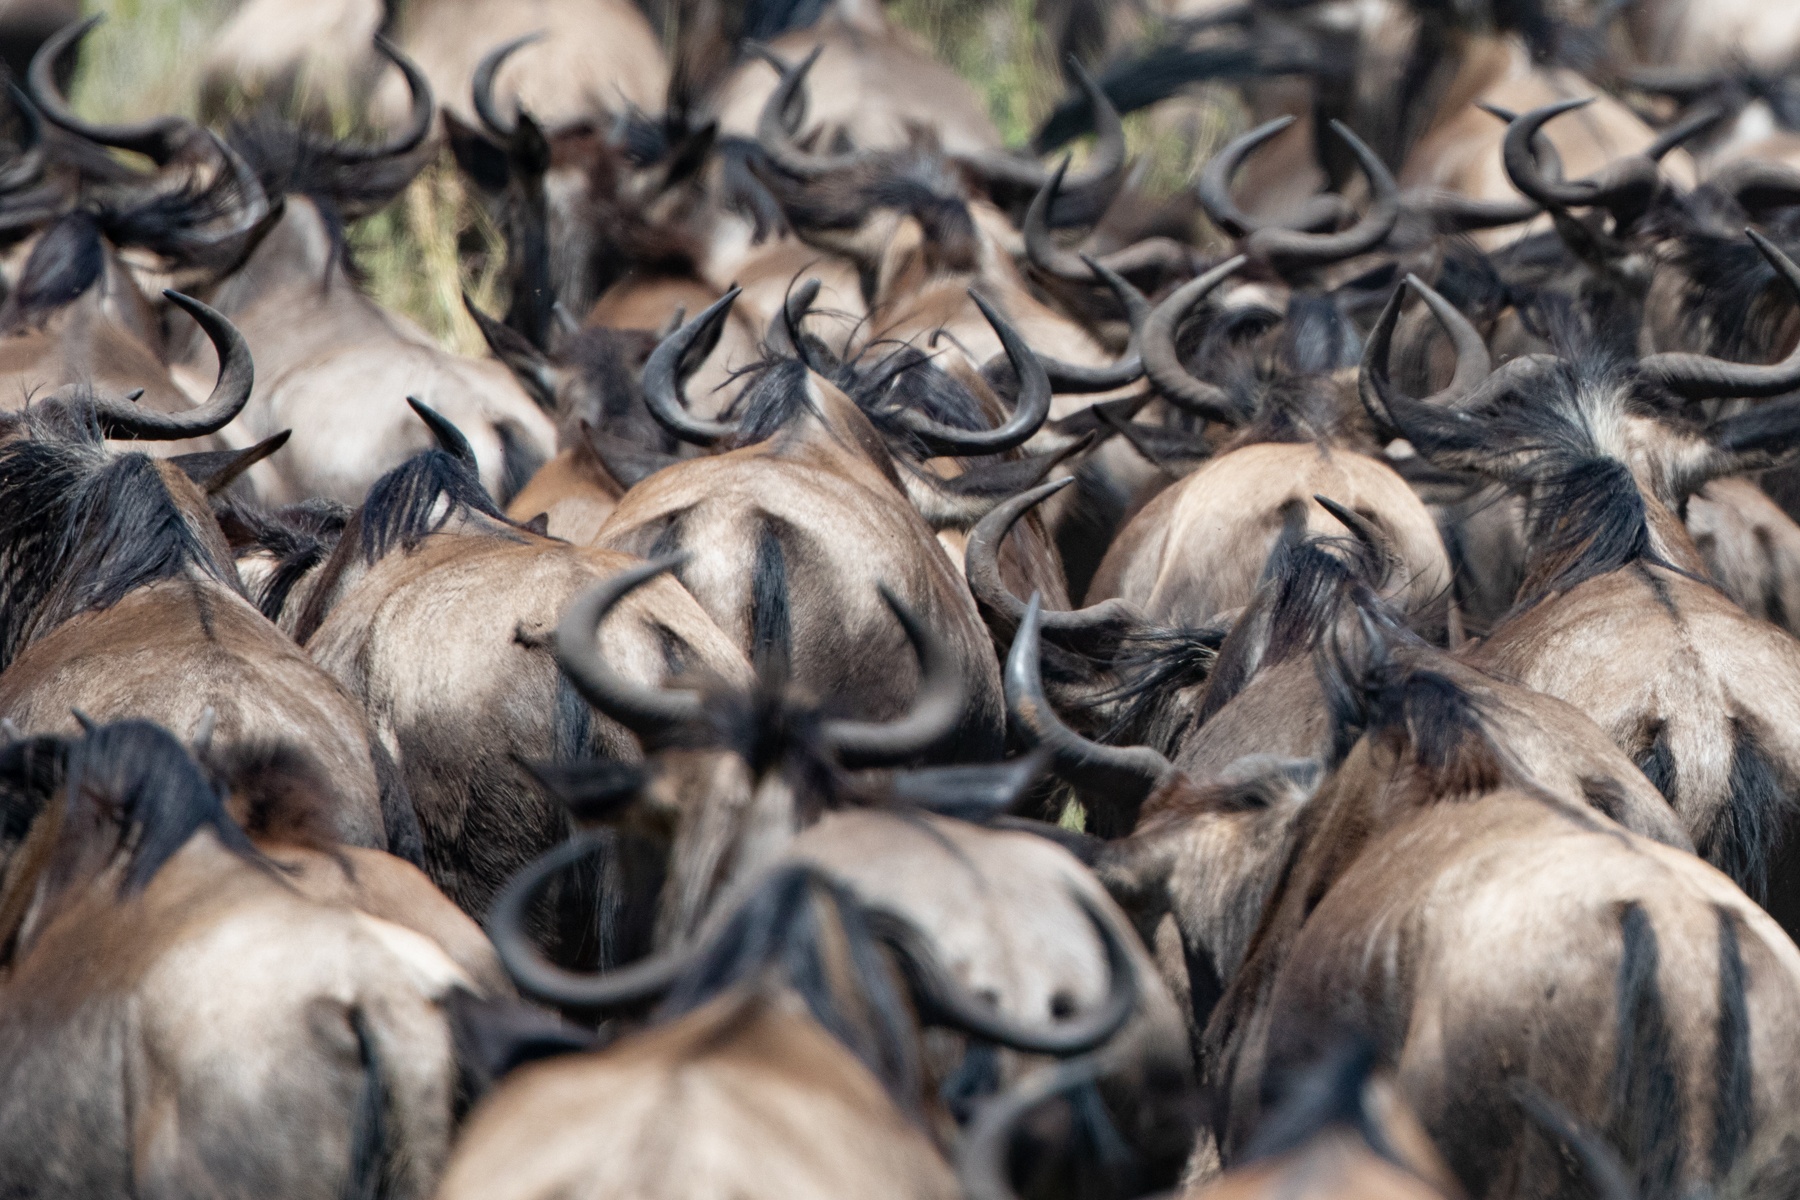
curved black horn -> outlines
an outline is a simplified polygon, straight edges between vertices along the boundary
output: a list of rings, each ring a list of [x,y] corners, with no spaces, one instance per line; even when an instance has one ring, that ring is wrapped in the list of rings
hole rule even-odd
[[[802,61],[788,68],[776,67],[780,75],[779,83],[766,100],[758,118],[756,140],[769,160],[786,173],[803,180],[817,179],[856,165],[868,157],[861,152],[838,155],[820,155],[802,149],[794,143],[787,127],[786,115],[799,100],[807,75],[825,49],[821,43]]]
[[[717,332],[728,318],[731,308],[742,289],[734,286],[719,300],[660,342],[647,361],[642,373],[642,388],[650,414],[678,439],[708,447],[737,433],[736,423],[701,420],[692,416],[686,409],[682,386],[687,355],[697,344],[716,341]]]
[[[616,574],[578,597],[566,611],[555,633],[555,658],[572,684],[597,710],[646,739],[657,739],[701,716],[702,700],[696,692],[643,686],[625,678],[612,669],[598,645],[598,628],[616,603],[639,586],[685,562],[687,556],[674,554]]]
[[[526,930],[528,910],[541,887],[559,872],[607,844],[611,831],[583,832],[537,859],[514,876],[493,900],[484,924],[498,957],[521,993],[538,1000],[572,1009],[595,1011],[639,1006],[662,995],[676,982],[691,960],[691,951],[655,956],[614,971],[592,974],[569,971],[543,958]]]
[[[546,34],[540,30],[517,37],[489,51],[480,61],[472,78],[472,104],[481,123],[492,135],[504,142],[510,141],[517,128],[517,121],[505,121],[499,113],[493,90],[498,71],[508,58],[519,49],[543,38]],[[418,93],[414,91],[416,106]],[[409,85],[413,82],[409,73]]]
[[[36,107],[21,89],[9,82],[7,88],[15,109],[23,125],[23,135],[18,148],[18,156],[0,170],[0,194],[9,194],[36,182],[42,175],[46,152],[43,140],[42,120]]]
[[[822,281],[814,276],[792,290],[785,299],[782,308],[770,321],[764,340],[773,349],[805,360],[806,356],[802,342],[801,324],[812,309],[822,288]]]
[[[1733,197],[1748,214],[1755,216],[1770,210],[1800,205],[1800,170],[1785,164],[1756,159],[1747,159],[1727,164],[1704,180],[1709,185]]]
[[[1069,394],[1089,394],[1114,390],[1125,386],[1144,376],[1144,370],[1139,345],[1142,330],[1153,309],[1147,297],[1108,264],[1084,255],[1080,259],[1115,295],[1125,312],[1129,323],[1130,336],[1125,350],[1114,363],[1102,366],[1088,366],[1038,354],[1054,393]]]
[[[376,50],[401,70],[406,81],[410,98],[409,116],[406,124],[385,141],[366,145],[307,139],[310,147],[336,161],[347,164],[366,163],[398,157],[417,149],[430,133],[435,113],[435,100],[429,81],[420,69],[385,37],[377,35],[374,40]]]
[[[1297,118],[1290,114],[1274,119],[1235,138],[1213,156],[1202,170],[1195,188],[1200,204],[1214,224],[1234,239],[1242,239],[1265,226],[1239,209],[1232,194],[1232,180],[1244,160],[1260,146],[1293,125]]]
[[[1444,431],[1472,420],[1468,413],[1510,389],[1528,387],[1533,378],[1558,367],[1560,361],[1553,355],[1527,354],[1510,360],[1497,370],[1491,370],[1491,359],[1478,333],[1448,301],[1410,274],[1388,301],[1366,341],[1358,379],[1358,394],[1373,423],[1388,436],[1407,437],[1423,452],[1420,436],[1430,424]],[[1451,383],[1423,401],[1395,390],[1388,375],[1392,338],[1405,292],[1409,287],[1419,293],[1449,336],[1459,355]],[[1471,427],[1461,436],[1479,442],[1479,433]]]
[[[1058,194],[1049,201],[1044,217],[1053,226],[1090,225],[1099,220],[1123,184],[1128,146],[1121,118],[1110,97],[1080,62],[1069,60],[1080,88],[1085,92],[1094,112],[1095,142],[1086,169],[1076,177],[1061,179]],[[989,183],[1041,191],[1052,173],[1035,160],[1004,153],[958,155],[956,159]]]
[[[1085,1015],[1054,1026],[1032,1026],[1004,1016],[965,992],[936,959],[923,933],[899,915],[872,909],[869,915],[876,934],[897,953],[924,1022],[954,1028],[974,1036],[1025,1053],[1063,1055],[1081,1054],[1108,1041],[1124,1026],[1136,1006],[1139,988],[1136,965],[1125,941],[1090,896],[1071,887],[1071,893],[1091,923],[1105,951],[1109,974],[1109,990],[1101,1003]]]
[[[879,588],[882,598],[902,626],[919,662],[920,677],[916,697],[908,713],[892,722],[871,722],[835,719],[822,722],[821,739],[849,767],[893,766],[915,758],[948,737],[960,725],[968,691],[956,656],[945,641],[931,632],[886,585]]]
[[[1036,191],[1027,209],[1021,229],[1027,257],[1031,264],[1052,277],[1078,283],[1093,283],[1093,273],[1077,254],[1057,246],[1051,237],[1049,213],[1060,191],[1070,163],[1069,157],[1065,155]]]
[[[1419,295],[1451,341],[1456,356],[1452,379],[1443,390],[1429,398],[1428,403],[1451,406],[1464,402],[1492,372],[1492,361],[1484,338],[1462,312],[1415,274],[1409,273],[1405,278],[1405,285]]]
[[[189,142],[198,127],[185,118],[168,115],[137,123],[105,124],[85,121],[74,113],[56,85],[56,69],[65,52],[78,45],[92,29],[105,19],[99,14],[61,28],[39,47],[26,74],[29,96],[47,120],[68,132],[96,143],[141,153],[162,167],[172,160]]]
[[[1109,264],[1057,247],[1051,239],[1046,215],[1068,164],[1066,157],[1034,197],[1025,218],[1022,232],[1029,262],[1053,277],[1080,284],[1105,283],[1126,311],[1132,333],[1126,352],[1112,365],[1097,367],[1071,363],[1039,354],[1054,393],[1079,394],[1108,391],[1125,386],[1144,374],[1137,350],[1137,338],[1151,307],[1146,297]]]
[[[1020,385],[1012,415],[999,426],[987,431],[969,431],[946,425],[912,409],[901,409],[893,418],[932,453],[942,455],[972,455],[997,454],[1019,446],[1034,436],[1049,415],[1052,394],[1050,382],[1041,362],[1019,334],[984,298],[971,289],[968,293],[998,337]]]
[[[982,517],[968,537],[965,554],[965,572],[972,593],[981,605],[1001,615],[1015,630],[1024,617],[1028,606],[1007,588],[1000,567],[1000,550],[1013,526],[1033,507],[1075,481],[1071,476],[1043,483],[1006,500]],[[1041,629],[1071,633],[1119,633],[1144,624],[1138,613],[1123,599],[1111,598],[1075,611],[1051,611],[1040,614]]]
[[[93,402],[96,419],[104,435],[113,439],[176,440],[210,435],[234,420],[249,399],[254,381],[254,368],[248,346],[235,326],[219,312],[192,298],[172,290],[164,290],[164,296],[195,319],[214,346],[219,362],[219,375],[206,402],[186,413],[163,414],[123,401],[99,398]]]
[[[1725,110],[1715,105],[1709,105],[1694,109],[1660,132],[1643,152],[1643,156],[1654,162],[1658,162],[1670,152],[1695,136],[1723,120],[1726,115]]]
[[[428,427],[440,449],[473,470],[477,469],[478,465],[473,449],[467,439],[456,425],[414,396],[407,396],[406,402]]]
[[[1027,1114],[1044,1102],[1095,1081],[1100,1073],[1096,1056],[1086,1054],[1040,1068],[1011,1087],[983,1102],[964,1134],[956,1154],[956,1169],[964,1200],[1020,1200],[1009,1179],[1010,1148],[1018,1126]]]
[[[1701,354],[1674,352],[1653,354],[1639,360],[1638,372],[1686,399],[1733,398],[1763,398],[1781,395],[1800,388],[1800,345],[1796,346],[1783,361],[1768,365],[1736,363]],[[1756,230],[1746,229],[1746,235],[1800,300],[1800,267]]]
[[[1372,250],[1387,239],[1401,214],[1398,184],[1379,157],[1341,121],[1332,120],[1329,127],[1351,151],[1369,182],[1370,198],[1366,212],[1351,228],[1335,233],[1317,233],[1271,227],[1254,230],[1242,241],[1241,249],[1253,257],[1262,258],[1281,273],[1310,269],[1340,262]]]
[[[1524,196],[1507,199],[1482,199],[1449,192],[1430,191],[1421,195],[1415,192],[1406,205],[1408,210],[1421,216],[1430,222],[1432,228],[1441,233],[1467,233],[1503,227],[1531,220],[1542,212],[1542,205]]]
[[[1571,181],[1552,180],[1541,170],[1532,146],[1542,126],[1555,117],[1591,103],[1590,97],[1552,103],[1519,115],[1509,126],[1503,144],[1503,165],[1517,190],[1548,208],[1595,207],[1605,208],[1622,227],[1641,216],[1662,184],[1656,161],[1678,143],[1712,122],[1713,117],[1697,122],[1682,121],[1663,138],[1659,138],[1644,152],[1619,158],[1588,177]]]
[[[1049,746],[1056,772],[1074,786],[1093,817],[1116,813],[1127,833],[1143,800],[1177,771],[1162,754],[1147,746],[1109,747],[1088,740],[1066,726],[1053,709],[1043,689],[1039,656],[1039,628],[1042,620],[1041,597],[1034,593],[1025,611],[1005,665],[1004,680],[1010,723],[1028,746]]]
[[[1181,362],[1176,346],[1176,334],[1182,322],[1216,287],[1248,261],[1247,256],[1239,254],[1185,284],[1161,301],[1146,319],[1138,339],[1144,372],[1162,395],[1178,407],[1205,418],[1227,424],[1238,424],[1246,418],[1223,389],[1194,377]]]

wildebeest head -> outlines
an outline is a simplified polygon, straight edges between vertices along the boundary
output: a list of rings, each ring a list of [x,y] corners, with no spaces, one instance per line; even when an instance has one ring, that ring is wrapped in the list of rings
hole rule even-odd
[[[200,488],[188,479],[179,460],[155,460],[141,453],[108,454],[103,439],[179,440],[212,434],[230,422],[247,402],[254,373],[246,345],[227,319],[199,302],[171,291],[169,300],[192,315],[213,341],[222,367],[207,403],[182,414],[163,414],[81,388],[51,397],[0,421],[0,490],[7,492],[0,532],[0,662],[10,662],[26,644],[77,613],[110,606],[133,589],[156,580],[194,575],[240,590],[228,549]],[[208,458],[204,469],[213,474],[218,466]]]
[[[1283,279],[1299,282],[1328,266],[1357,257],[1380,246],[1392,232],[1401,211],[1397,184],[1381,159],[1341,121],[1333,121],[1330,128],[1345,145],[1369,180],[1371,197],[1368,211],[1346,230],[1333,231],[1344,215],[1344,202],[1334,194],[1316,197],[1289,227],[1252,218],[1231,199],[1231,180],[1243,162],[1257,148],[1293,124],[1295,119],[1289,115],[1269,122],[1232,141],[1210,160],[1197,185],[1201,202],[1216,225],[1238,241],[1238,250],[1252,262],[1270,267]]]
[[[941,455],[996,455],[1018,447],[1035,434],[1049,412],[1050,383],[1035,355],[993,305],[977,294],[970,295],[1001,342],[1020,384],[1013,414],[996,429],[961,428],[979,420],[979,399],[962,394],[968,387],[933,369],[927,355],[906,345],[870,364],[843,362],[800,328],[817,288],[810,283],[795,293],[773,332],[780,355],[763,378],[744,390],[735,404],[742,416],[704,423],[688,416],[679,383],[690,369],[689,357],[709,350],[738,293],[733,291],[665,339],[649,359],[643,373],[644,395],[654,417],[680,439],[707,447],[731,439],[743,444],[773,437],[796,413],[804,390],[795,386],[795,373],[843,391],[886,436],[919,452]]]
[[[473,130],[446,113],[450,143],[461,169],[491,205],[505,238],[512,299],[505,323],[539,348],[548,347],[556,304],[573,314],[584,315],[605,290],[632,271],[693,277],[701,248],[686,230],[687,183],[706,162],[714,144],[715,125],[688,126],[676,118],[657,125],[635,110],[621,112],[610,130],[585,122],[547,130],[524,108],[507,118],[493,93],[495,75],[510,55],[539,37],[535,33],[498,46],[483,59],[473,78],[473,103],[482,128]]]
[[[596,709],[636,733],[652,755],[644,768],[609,765],[542,766],[539,772],[567,795],[578,819],[612,821],[653,835],[670,848],[671,861],[658,916],[658,942],[665,945],[691,934],[731,881],[755,872],[780,855],[796,833],[832,807],[853,801],[857,790],[843,771],[912,762],[957,729],[965,703],[965,684],[949,650],[890,594],[884,598],[919,657],[921,682],[909,712],[891,723],[836,719],[819,702],[791,689],[779,651],[759,656],[760,682],[753,692],[651,689],[626,681],[597,653],[594,633],[614,605],[633,589],[678,565],[678,559],[662,559],[622,574],[584,596],[568,611],[557,633],[558,658],[567,677]]]
[[[1079,1054],[1109,1041],[1122,1028],[1138,1001],[1137,969],[1121,933],[1110,926],[1092,899],[1077,894],[1076,901],[1100,937],[1109,970],[1108,991],[1089,1011],[1049,1025],[1024,1023],[1002,1015],[967,994],[942,966],[928,938],[903,917],[862,903],[847,887],[810,864],[786,864],[763,875],[728,908],[717,913],[686,944],[610,973],[581,976],[546,963],[523,934],[524,907],[544,881],[594,848],[591,835],[558,848],[522,872],[496,901],[488,922],[497,950],[524,993],[569,1009],[592,1013],[632,1011],[660,999],[659,1016],[684,1013],[770,969],[802,995],[812,1013],[893,1088],[896,1101],[916,1114],[928,1107],[920,1091],[918,1025],[938,1025],[1029,1054]],[[913,1007],[909,1015],[899,995],[906,994]],[[860,1005],[845,1004],[860,990]]]
[[[648,330],[590,327],[548,330],[542,348],[514,329],[479,310],[465,293],[464,302],[494,354],[509,367],[535,401],[556,421],[559,449],[567,449],[588,439],[582,425],[640,449],[668,454],[675,449],[674,437],[650,417],[640,381],[645,363],[661,339]],[[636,479],[621,479],[627,486]]]
[[[1361,386],[1364,399],[1377,423],[1401,432],[1423,455],[1442,466],[1475,471],[1517,490],[1528,500],[1531,548],[1522,598],[1538,597],[1640,558],[1700,574],[1704,569],[1678,515],[1687,496],[1711,478],[1773,465],[1793,444],[1796,417],[1792,401],[1782,401],[1702,427],[1668,400],[1777,397],[1800,384],[1800,363],[1791,358],[1770,366],[1733,363],[1693,353],[1653,354],[1630,366],[1576,352],[1570,357],[1529,354],[1490,372],[1479,336],[1455,310],[1414,278],[1407,285],[1425,297],[1459,349],[1456,377],[1444,391],[1422,402],[1392,388],[1385,364],[1402,293],[1398,291],[1369,338]],[[1749,236],[1799,295],[1800,269],[1757,233]]]

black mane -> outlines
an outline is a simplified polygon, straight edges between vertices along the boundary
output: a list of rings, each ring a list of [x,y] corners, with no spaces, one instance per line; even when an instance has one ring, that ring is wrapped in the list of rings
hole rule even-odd
[[[912,1018],[858,899],[845,887],[811,865],[789,865],[775,870],[737,908],[663,1000],[658,1016],[669,1018],[690,1012],[732,988],[773,978],[797,991],[815,1020],[877,1076],[901,1110],[917,1115],[921,1072],[913,1050]],[[855,994],[846,996],[834,983],[843,979],[846,966]],[[829,955],[839,949],[845,957],[835,970]]]
[[[154,460],[141,453],[108,455],[91,420],[68,437],[69,420],[80,408],[57,405],[53,411],[24,413],[22,432],[0,445],[0,668],[9,663],[34,637],[85,611],[108,608],[133,591],[159,581],[185,577],[204,579],[243,594],[234,565],[215,551],[171,493]]]
[[[511,524],[488,494],[472,468],[443,450],[431,449],[418,454],[379,478],[372,486],[356,519],[360,549],[365,563],[372,566],[397,546],[409,551],[451,522],[480,514],[506,527]]]
[[[58,850],[50,868],[64,876],[50,880],[53,887],[80,882],[69,875],[84,862],[92,867],[96,850],[108,860],[122,849],[128,855],[118,891],[122,898],[142,892],[164,865],[199,831],[210,828],[229,851],[260,866],[265,861],[226,810],[222,793],[170,732],[143,720],[127,720],[92,729],[85,737],[14,742],[0,752],[0,773],[14,787],[24,778],[19,772],[25,758],[45,758],[46,742],[61,742],[51,770],[36,762],[34,784],[61,790],[66,806],[58,835]]]
[[[773,437],[808,406],[805,381],[809,369],[841,389],[896,447],[922,451],[909,431],[894,418],[901,411],[914,411],[953,428],[975,431],[989,427],[995,417],[982,397],[935,364],[930,354],[910,345],[882,345],[849,362],[840,362],[807,339],[806,360],[773,351],[746,371],[751,377],[726,414],[739,422],[737,441],[747,445]]]
[[[218,511],[222,529],[235,552],[242,553],[252,547],[268,552],[276,561],[275,566],[252,597],[260,611],[273,622],[279,619],[297,582],[331,556],[345,528],[352,511],[338,502],[318,498],[266,513],[248,505],[230,504]]]

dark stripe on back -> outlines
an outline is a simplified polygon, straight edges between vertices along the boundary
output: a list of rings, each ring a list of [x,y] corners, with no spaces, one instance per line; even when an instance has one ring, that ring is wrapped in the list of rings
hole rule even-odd
[[[1727,874],[1753,898],[1761,902],[1766,894],[1769,864],[1781,840],[1784,818],[1791,801],[1775,767],[1749,727],[1734,720],[1733,756],[1726,800],[1702,837],[1696,839],[1701,856]]]
[[[792,629],[786,556],[782,535],[791,532],[786,523],[764,514],[758,535],[752,576],[750,657],[759,674],[768,677],[784,677],[791,661]]]
[[[1642,1200],[1675,1198],[1682,1158],[1683,1101],[1674,1053],[1674,1039],[1657,979],[1660,959],[1658,940],[1647,913],[1637,902],[1626,903],[1620,917],[1622,948],[1617,977],[1615,1059],[1609,1091],[1609,1140],[1622,1154]]]
[[[1715,904],[1719,943],[1719,1000],[1716,1061],[1718,1089],[1714,1103],[1713,1124],[1712,1173],[1716,1180],[1724,1180],[1750,1143],[1753,1121],[1753,1073],[1749,1040],[1749,1018],[1746,993],[1746,969],[1742,957],[1737,915]]]

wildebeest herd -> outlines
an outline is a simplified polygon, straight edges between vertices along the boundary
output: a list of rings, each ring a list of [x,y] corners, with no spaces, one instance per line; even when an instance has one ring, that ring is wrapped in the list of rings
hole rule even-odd
[[[201,117],[84,118],[68,87],[93,25],[51,3],[0,5],[0,51],[13,61],[0,175],[0,1197],[1126,1199],[1137,1196],[1784,1200],[1800,1181],[1800,525],[1800,44],[1792,8],[1698,0],[1252,0],[1240,5],[1043,0],[1036,28],[1068,61],[1033,151],[1008,149],[974,91],[872,0],[243,0],[202,63]],[[394,203],[425,169],[456,172],[503,243],[503,312],[463,298],[492,355],[461,357],[370,297],[348,227]],[[1225,109],[1246,119],[1173,196],[1150,186],[1122,114],[1164,140]]]

